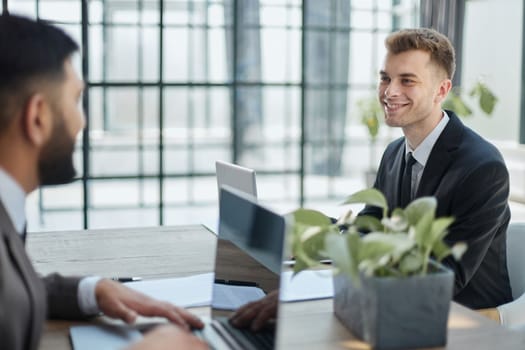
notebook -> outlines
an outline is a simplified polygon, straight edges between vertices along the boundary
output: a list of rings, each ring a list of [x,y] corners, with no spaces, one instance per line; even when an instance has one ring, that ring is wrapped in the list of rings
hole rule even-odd
[[[231,186],[233,188],[253,196],[253,197],[257,197],[256,176],[255,170],[219,160],[215,162],[216,168],[216,175],[219,194],[219,201],[220,199],[220,190],[223,185]]]
[[[195,331],[196,335],[205,339],[213,349],[273,349],[276,343],[279,302],[275,303],[275,317],[268,321],[263,330],[258,332],[237,328],[229,323],[229,317],[239,308],[248,302],[260,300],[270,293],[274,295],[279,292],[285,231],[285,218],[257,203],[253,197],[223,184],[220,195],[220,219],[215,261],[215,281],[212,288],[211,319],[206,321],[205,329]]]

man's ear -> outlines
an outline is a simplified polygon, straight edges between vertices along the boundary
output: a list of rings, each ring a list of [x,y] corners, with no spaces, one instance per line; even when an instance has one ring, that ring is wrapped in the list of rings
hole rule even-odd
[[[442,80],[439,86],[435,100],[436,103],[441,104],[447,97],[452,87],[452,83],[450,79],[446,79]]]
[[[49,104],[44,95],[37,93],[31,96],[27,101],[25,110],[22,116],[22,124],[24,135],[29,142],[36,146],[42,146],[48,139],[52,129],[52,115]]]

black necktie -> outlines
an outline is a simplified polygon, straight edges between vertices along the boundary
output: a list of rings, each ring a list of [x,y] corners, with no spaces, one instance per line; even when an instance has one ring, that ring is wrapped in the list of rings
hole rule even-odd
[[[27,233],[27,225],[24,225],[24,227],[23,231],[21,235],[22,240],[24,244],[25,245]]]
[[[412,169],[413,166],[416,161],[411,152],[409,152],[406,158],[405,165],[401,180],[400,193],[400,208],[404,208],[408,205],[411,200],[411,191]]]

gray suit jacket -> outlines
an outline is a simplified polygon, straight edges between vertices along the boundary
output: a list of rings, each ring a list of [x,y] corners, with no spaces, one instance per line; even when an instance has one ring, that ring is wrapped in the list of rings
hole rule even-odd
[[[496,148],[464,125],[453,112],[447,110],[450,120],[433,147],[423,173],[416,197],[436,196],[438,204],[436,216],[454,216],[455,221],[450,228],[445,240],[450,245],[462,241],[468,243],[468,249],[459,263],[449,257],[443,262],[455,272],[455,285],[454,300],[466,306],[477,309],[493,307],[509,302],[512,298],[506,263],[506,232],[510,217],[508,202],[509,192],[509,175],[502,156]],[[374,187],[382,191],[387,199],[390,209],[400,206],[399,185],[404,165],[405,142],[403,137],[388,145],[380,164]],[[360,214],[381,217],[381,210],[375,207],[367,207]]]
[[[78,306],[77,293],[79,278],[65,278],[57,274],[53,274],[41,279],[36,273],[25,251],[24,244],[20,236],[16,231],[3,205],[0,200],[0,343],[2,348],[13,350],[30,349],[37,349],[46,316],[55,318],[79,318],[83,316]]]

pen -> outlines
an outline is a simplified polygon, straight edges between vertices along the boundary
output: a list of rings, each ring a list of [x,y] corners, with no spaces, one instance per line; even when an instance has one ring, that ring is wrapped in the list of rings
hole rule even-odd
[[[140,277],[112,277],[111,280],[117,281],[122,283],[125,282],[131,282],[140,281],[143,279]]]
[[[231,280],[215,279],[215,283],[222,284],[238,286],[252,286],[256,287],[259,285],[255,282],[247,281]]]

